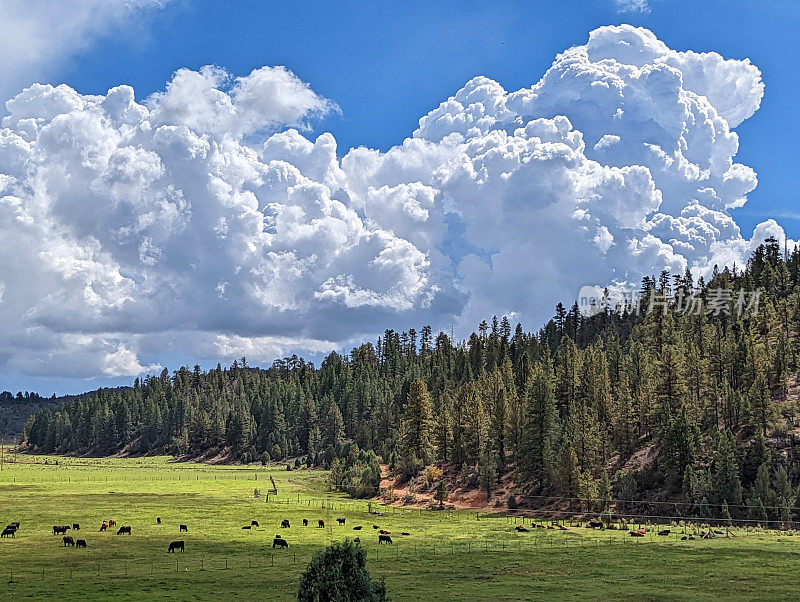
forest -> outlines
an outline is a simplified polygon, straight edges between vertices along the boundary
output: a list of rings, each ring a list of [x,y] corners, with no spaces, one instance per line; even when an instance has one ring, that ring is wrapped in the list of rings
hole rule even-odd
[[[243,463],[281,461],[331,468],[335,484],[357,498],[377,495],[382,462],[397,474],[412,478],[433,463],[457,468],[464,480],[490,494],[509,473],[516,487],[509,505],[535,506],[552,497],[596,499],[595,509],[607,511],[610,504],[653,502],[660,511],[738,520],[786,522],[800,518],[796,375],[800,351],[800,250],[788,252],[770,238],[754,251],[746,267],[715,268],[708,280],[664,272],[642,280],[637,306],[608,307],[587,318],[576,304],[556,306],[553,318],[535,333],[495,316],[462,341],[426,326],[401,332],[388,330],[374,342],[360,345],[346,355],[331,352],[318,367],[296,356],[275,361],[269,368],[251,368],[245,358],[207,371],[185,367],[135,381],[133,388],[103,389],[56,407],[44,407],[30,416],[24,428],[23,443],[30,451],[96,455],[168,453],[187,458],[227,457]],[[736,311],[742,290],[751,296],[749,311]]]

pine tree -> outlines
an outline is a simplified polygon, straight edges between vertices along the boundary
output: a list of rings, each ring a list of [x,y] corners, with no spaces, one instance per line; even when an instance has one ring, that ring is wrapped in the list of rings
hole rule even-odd
[[[417,458],[425,466],[433,460],[433,439],[431,413],[431,399],[423,380],[417,379],[410,386],[403,415],[400,444],[401,456]]]

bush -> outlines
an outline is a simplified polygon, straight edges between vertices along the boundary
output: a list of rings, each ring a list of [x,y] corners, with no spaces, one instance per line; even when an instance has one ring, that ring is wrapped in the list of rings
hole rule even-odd
[[[328,600],[352,600],[376,602],[388,600],[384,581],[372,581],[366,566],[366,553],[364,549],[348,540],[342,543],[335,543],[324,550],[315,554],[300,580],[297,596],[299,601],[318,602]]]
[[[507,505],[509,509],[515,509],[519,506],[518,505],[515,495],[512,494],[508,497],[507,501]]]

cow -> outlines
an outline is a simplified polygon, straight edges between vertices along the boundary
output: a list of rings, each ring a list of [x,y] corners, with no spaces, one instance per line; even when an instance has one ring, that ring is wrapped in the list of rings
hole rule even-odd
[[[252,527],[252,525],[247,525],[242,527],[243,530],[250,530]]]
[[[117,523],[114,519],[110,519],[108,522],[109,527],[112,527],[117,525]]]
[[[323,528],[325,527],[325,523],[324,520],[320,519],[318,521],[318,528]]]
[[[184,524],[180,524],[179,527],[179,532],[188,532],[188,526]]]
[[[289,546],[288,542],[280,536],[276,536],[273,540],[273,541],[272,545],[273,549],[277,547],[280,548],[288,548]]]
[[[645,535],[645,533],[639,530],[635,531],[632,531],[628,534],[632,537],[644,537]]]
[[[360,539],[361,538],[357,537],[353,540],[354,542],[355,543],[360,543]]]
[[[518,532],[529,532],[529,529],[527,528],[523,525],[517,525],[514,529]]]
[[[73,537],[69,536],[64,536],[62,540],[63,542],[63,546],[65,547],[69,545],[74,547],[75,543]]]
[[[302,521],[303,527],[308,526],[308,520],[304,518]]]
[[[603,529],[605,524],[601,521],[589,521],[587,528],[598,528]]]
[[[117,530],[117,535],[126,534],[131,535],[131,526],[122,526]]]
[[[169,544],[168,551],[169,553],[173,553],[180,548],[181,553],[185,551],[185,543],[182,539],[177,541],[173,541]]]
[[[159,526],[161,523],[161,519],[160,517],[156,517],[156,521]]]
[[[13,529],[9,526],[4,529],[0,535],[0,537],[6,537],[10,536],[15,538],[16,529]]]
[[[80,530],[80,524],[76,523],[73,523],[72,528],[74,531]]]
[[[346,519],[344,518],[337,518],[336,521],[341,525],[345,525]]]
[[[725,533],[723,531],[719,530],[714,530],[713,532],[718,535],[724,535]]]
[[[376,525],[372,525],[372,528],[376,530],[380,528],[380,527]]]
[[[53,526],[53,535],[57,535],[59,534],[63,535],[71,528],[68,526]]]
[[[379,543],[380,544],[384,543],[391,544],[393,543],[391,537],[388,535],[380,534],[378,539]]]
[[[100,530],[102,532],[107,530],[109,525],[107,521],[103,521]]]
[[[378,534],[387,535],[391,534],[391,531],[383,529],[380,529]]]
[[[251,522],[251,526],[259,527],[259,525],[258,521],[252,520]]]
[[[569,530],[563,525],[559,524],[558,527],[558,529],[564,531]]]
[[[663,529],[658,532],[657,535],[662,536],[666,536],[670,535],[671,531],[672,530],[667,529]]]
[[[352,529],[354,530],[358,530],[357,531],[362,529],[362,526],[358,525],[360,526],[356,526]]]
[[[79,540],[76,540],[76,548],[87,548],[87,544],[85,540],[81,539],[77,539]]]
[[[401,535],[405,536],[409,536],[412,535],[408,532],[401,532]]]
[[[281,528],[290,528],[290,524],[288,520],[289,519],[283,519],[281,524]]]

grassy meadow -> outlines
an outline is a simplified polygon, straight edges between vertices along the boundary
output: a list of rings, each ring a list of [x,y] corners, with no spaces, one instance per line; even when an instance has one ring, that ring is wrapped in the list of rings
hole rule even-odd
[[[674,529],[670,536],[658,538],[650,528],[646,538],[630,538],[627,532],[570,527],[568,531],[534,529],[529,533],[516,533],[517,519],[471,511],[443,512],[374,506],[383,516],[369,516],[366,503],[327,491],[325,471],[286,471],[279,467],[214,466],[171,462],[168,458],[86,459],[19,455],[16,463],[6,462],[0,472],[0,528],[14,520],[22,522],[16,538],[0,538],[0,599],[193,599],[268,598],[272,600],[292,600],[299,577],[313,553],[333,541],[359,536],[367,551],[369,572],[385,579],[393,600],[641,599],[785,599],[800,592],[800,537],[784,533],[737,530],[731,537],[681,542],[682,529]],[[68,535],[87,540],[87,549],[64,548],[52,526],[80,523],[81,530]],[[98,531],[104,518],[133,528],[130,536]],[[379,546],[373,524],[391,531],[394,544]],[[185,540],[186,553],[168,554],[167,547],[171,540]],[[280,534],[291,544],[288,550],[271,549],[274,535]],[[277,481],[278,494],[265,503],[270,474]],[[279,528],[283,518],[290,520],[290,529]],[[189,533],[178,533],[181,522],[189,526]],[[346,517],[346,526],[337,525],[335,518]],[[261,527],[244,530],[255,519]],[[317,527],[318,518],[326,522],[324,530]]]

